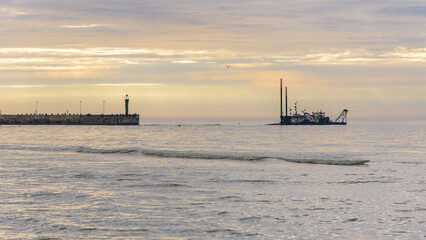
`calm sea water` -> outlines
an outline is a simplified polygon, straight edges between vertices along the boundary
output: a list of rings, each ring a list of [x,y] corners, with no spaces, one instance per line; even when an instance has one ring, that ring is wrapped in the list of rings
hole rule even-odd
[[[0,239],[6,239],[278,239],[420,239],[426,237],[426,136],[426,122],[398,123],[382,123],[360,122],[342,126],[273,126],[251,125],[181,125],[103,126],[0,126]]]

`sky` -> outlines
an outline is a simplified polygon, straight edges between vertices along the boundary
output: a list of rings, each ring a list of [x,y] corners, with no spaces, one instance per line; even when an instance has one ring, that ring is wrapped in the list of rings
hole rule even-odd
[[[142,114],[142,121],[179,120],[185,119],[246,121],[250,119],[262,122],[279,121],[279,82],[281,77],[287,87],[290,108],[297,101],[299,110],[313,111],[322,110],[332,117],[336,116],[345,108],[349,109],[348,119],[369,119],[425,120],[426,116],[426,1],[419,1],[311,0],[284,1],[220,0],[159,0],[153,1],[131,0],[74,1],[48,0],[0,0],[0,108],[2,114],[34,113],[37,103],[39,113],[79,113],[81,100],[82,113],[102,113],[105,100],[105,113],[124,113],[124,95],[130,95],[130,112]]]

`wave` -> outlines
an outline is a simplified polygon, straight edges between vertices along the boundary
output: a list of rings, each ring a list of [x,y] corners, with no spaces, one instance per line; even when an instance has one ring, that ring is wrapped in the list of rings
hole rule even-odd
[[[192,126],[201,127],[218,126],[222,126],[222,124],[218,123],[214,123],[198,124],[192,124],[188,123],[178,124],[180,123],[174,124],[160,124],[154,123],[152,124],[148,123],[146,124],[142,124],[142,126],[177,126],[181,127],[182,126]]]
[[[86,147],[78,147],[76,151],[80,153],[90,153],[109,154],[115,154],[120,153],[125,154],[138,152],[138,150],[134,149],[125,148],[119,149],[101,149]]]
[[[197,159],[214,160],[227,160],[250,161],[261,161],[271,159],[280,160],[293,163],[311,164],[334,165],[363,165],[371,161],[368,160],[344,159],[299,158],[287,158],[279,156],[256,155],[252,155],[244,153],[207,152],[185,151],[160,150],[146,149],[134,149],[130,148],[112,149],[101,149],[86,147],[78,147],[76,151],[80,153],[110,154],[126,154],[141,153],[142,155],[163,158]]]
[[[289,162],[297,163],[314,164],[333,165],[363,165],[371,161],[367,160],[357,160],[337,159],[281,159]]]
[[[253,161],[257,161],[269,159],[274,159],[281,160],[294,163],[317,164],[330,165],[361,165],[365,164],[369,162],[369,160],[359,160],[337,159],[304,159],[286,158],[274,156],[268,156],[248,155],[240,153],[215,153],[203,152],[181,151],[157,150],[141,150],[142,154],[152,156],[167,158],[179,158],[202,159],[219,159],[234,160]]]
[[[296,158],[298,157],[284,157],[277,155],[266,155],[264,154],[254,155],[246,153],[228,152],[213,152],[191,151],[156,150],[152,149],[124,148],[109,149],[85,147],[81,146],[80,147],[62,148],[36,147],[29,147],[25,146],[21,147],[16,147],[5,145],[0,145],[0,149],[24,150],[37,151],[61,152],[62,151],[74,151],[79,153],[100,154],[141,154],[146,156],[150,156],[164,158],[198,159],[215,160],[227,160],[250,161],[262,161],[270,159],[279,160],[293,163],[310,164],[335,165],[363,165],[371,161],[368,160],[348,159],[343,156],[330,158],[322,156],[323,157]]]
[[[183,151],[158,150],[141,150],[141,154],[148,156],[153,156],[167,158],[177,158],[200,159],[211,159],[222,160],[220,159],[235,160],[254,161],[265,160],[271,157],[265,156],[253,156],[242,154],[217,153],[205,152]]]

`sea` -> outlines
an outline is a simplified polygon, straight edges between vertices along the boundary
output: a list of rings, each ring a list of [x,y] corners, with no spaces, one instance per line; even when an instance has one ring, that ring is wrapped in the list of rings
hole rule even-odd
[[[426,239],[426,121],[399,122],[353,121],[347,125],[311,126],[271,126],[260,123],[252,124],[225,123],[205,124],[183,124],[175,123],[129,126],[0,126],[0,239],[278,239]]]

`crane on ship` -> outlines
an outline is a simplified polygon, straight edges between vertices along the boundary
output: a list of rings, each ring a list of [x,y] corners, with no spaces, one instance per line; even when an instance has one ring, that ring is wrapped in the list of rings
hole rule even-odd
[[[339,123],[346,123],[347,119],[347,114],[348,110],[346,109],[344,109],[336,119],[334,122]]]

